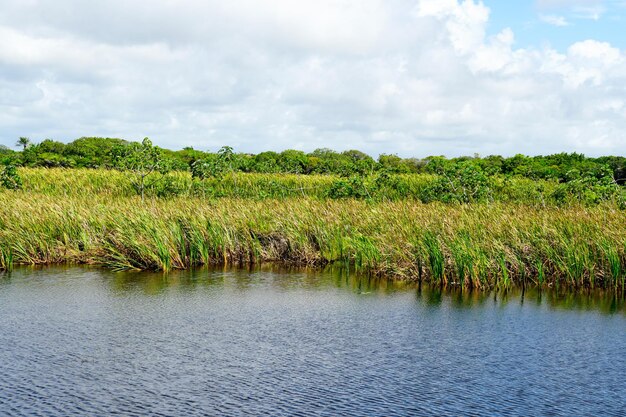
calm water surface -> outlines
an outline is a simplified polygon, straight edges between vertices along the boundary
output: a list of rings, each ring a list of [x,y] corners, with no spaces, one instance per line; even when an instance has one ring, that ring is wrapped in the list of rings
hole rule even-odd
[[[624,300],[609,294],[581,294],[529,291],[504,294],[445,292],[332,273],[257,271],[195,271],[168,275],[115,273],[74,267],[70,269],[22,269],[0,276],[0,416],[137,415],[174,416],[184,415],[387,416],[422,415],[626,415],[626,310]]]

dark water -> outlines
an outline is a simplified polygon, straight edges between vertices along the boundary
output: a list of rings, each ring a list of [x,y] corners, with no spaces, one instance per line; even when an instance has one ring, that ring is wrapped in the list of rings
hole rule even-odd
[[[340,273],[270,272],[191,272],[176,274],[123,274],[87,269],[22,269],[0,277],[0,416],[137,415],[323,415],[327,416],[462,415],[626,415],[626,308],[623,300],[610,294],[579,294],[531,291],[502,294],[444,292],[346,276]]]

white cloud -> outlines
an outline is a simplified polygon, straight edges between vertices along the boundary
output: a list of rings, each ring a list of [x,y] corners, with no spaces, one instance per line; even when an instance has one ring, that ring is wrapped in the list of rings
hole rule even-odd
[[[553,11],[557,10],[566,15],[572,19],[585,19],[599,21],[609,10],[609,6],[621,6],[620,1],[610,0],[536,0],[536,7],[541,11]],[[562,17],[552,15],[540,14],[539,17],[544,22],[558,26],[566,26],[559,23],[568,21]]]
[[[587,19],[596,21],[600,20],[607,11],[606,7],[602,5],[597,5],[593,6],[582,6],[574,7],[573,12],[573,16],[580,19]]]
[[[456,0],[423,0],[418,3],[417,10],[418,17],[434,17],[444,24],[446,28],[450,39],[455,49],[463,53],[467,53],[482,44],[485,34],[485,25],[488,19],[489,13],[489,9],[481,3],[475,3],[472,1],[464,1],[459,4]]]
[[[551,49],[515,48],[515,34],[508,28],[493,36],[485,35],[490,11],[481,2],[449,0],[310,0],[152,1],[144,0],[95,3],[76,0],[0,2],[0,104],[1,144],[12,145],[18,136],[70,140],[83,135],[104,135],[138,139],[148,135],[159,145],[175,148],[191,145],[206,150],[229,144],[238,150],[254,152],[270,149],[331,147],[337,149],[358,148],[373,154],[395,152],[405,155],[500,153],[578,151],[588,153],[626,153],[626,55],[609,44],[590,40],[574,43],[564,54]],[[544,8],[565,4],[561,1],[544,1]],[[580,1],[568,4],[582,8],[594,4]]]
[[[566,18],[563,16],[550,15],[546,15],[540,14],[542,15],[539,15],[540,20],[548,24],[559,27],[563,27],[568,26],[570,25]]]
[[[605,0],[536,0],[536,6],[540,9],[544,10],[549,9],[563,8],[576,7],[595,7],[603,4]]]

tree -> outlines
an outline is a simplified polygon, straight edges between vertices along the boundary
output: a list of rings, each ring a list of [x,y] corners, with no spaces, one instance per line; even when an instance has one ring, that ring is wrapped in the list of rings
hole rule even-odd
[[[209,177],[213,177],[219,179],[223,178],[226,173],[235,173],[235,165],[237,161],[237,155],[233,152],[233,148],[229,146],[224,146],[215,154],[210,154],[204,159],[193,162],[191,166],[192,176],[201,180]]]
[[[128,145],[128,142],[120,139],[112,138],[86,137],[81,137],[66,145],[63,153],[65,157],[74,161],[76,167],[83,167],[94,168],[105,167],[110,168],[114,166],[114,150]]]
[[[299,174],[303,173],[306,167],[308,162],[308,158],[304,152],[297,150],[288,149],[284,151],[279,154],[277,162],[282,172],[286,173],[290,173]]]
[[[217,156],[218,163],[222,166],[225,171],[230,171],[230,172],[234,171],[234,164],[236,157],[234,153],[233,148],[229,146],[224,146],[217,152],[218,158]]]
[[[0,145],[0,166],[4,165],[15,164],[17,163],[16,159],[16,153],[7,147],[3,145]]]
[[[139,195],[140,194],[143,202],[148,178],[155,173],[166,174],[170,167],[164,161],[162,155],[162,150],[158,147],[153,145],[149,138],[145,137],[141,143],[134,142],[126,146],[121,147],[117,149],[117,166],[118,168],[132,172],[134,176],[132,183]]]
[[[254,169],[256,172],[269,173],[274,173],[279,171],[279,167],[277,162],[279,158],[278,153],[271,151],[267,151],[257,154],[254,158]]]
[[[30,139],[27,137],[20,137],[16,144],[16,146],[21,147],[19,146],[23,147],[23,150],[25,150],[31,143]]]
[[[342,156],[348,158],[350,162],[350,175],[355,174],[361,175],[372,174],[376,165],[376,161],[368,155],[360,151],[356,150],[349,150],[342,152]],[[344,173],[341,174],[345,175]]]
[[[314,161],[312,165],[306,168],[308,173],[319,173],[323,174],[349,172],[351,162],[349,158],[328,148],[320,148],[307,155],[309,159],[309,164]]]
[[[399,173],[409,173],[410,169],[408,165],[404,163],[404,160],[398,156],[394,154],[380,154],[378,160],[378,164],[379,162],[381,168],[386,170],[390,172]]]

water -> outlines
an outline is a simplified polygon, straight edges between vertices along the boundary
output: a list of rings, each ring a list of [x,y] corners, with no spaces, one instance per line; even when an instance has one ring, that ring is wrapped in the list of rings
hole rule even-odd
[[[626,415],[626,308],[623,300],[613,296],[532,291],[503,294],[444,292],[333,273],[262,271],[190,272],[171,274],[124,274],[78,268],[37,270],[21,269],[0,277],[0,416],[141,415],[322,415],[326,416],[483,415]]]

